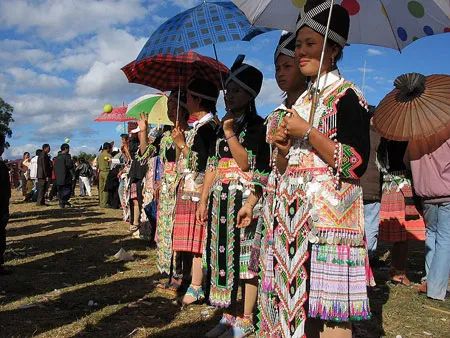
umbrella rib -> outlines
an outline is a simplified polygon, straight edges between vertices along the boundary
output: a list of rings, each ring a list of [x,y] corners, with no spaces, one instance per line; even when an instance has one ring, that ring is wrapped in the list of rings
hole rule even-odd
[[[396,36],[395,33],[392,23],[389,16],[388,11],[387,11],[385,6],[384,5],[383,0],[379,0],[380,4],[381,4],[386,15],[386,17],[387,19],[396,43],[398,51],[401,53],[401,47],[400,47]]]

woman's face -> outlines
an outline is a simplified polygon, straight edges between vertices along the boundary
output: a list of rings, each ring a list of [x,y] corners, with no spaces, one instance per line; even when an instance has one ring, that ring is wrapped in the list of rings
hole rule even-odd
[[[253,97],[249,93],[236,83],[234,81],[230,81],[226,87],[225,103],[227,110],[234,112],[244,111]]]
[[[304,26],[298,31],[296,39],[295,59],[302,74],[313,78],[317,77],[320,62],[320,58],[324,41],[324,37],[307,26]],[[332,57],[336,57],[338,51],[336,47],[326,47],[322,69],[322,74],[331,71],[332,61]]]
[[[176,93],[169,95],[167,106],[168,104],[168,116],[170,120],[174,123],[176,122],[177,109],[178,103],[178,97]]]
[[[198,98],[192,96],[190,91],[187,91],[186,99],[186,103],[189,114],[192,114],[198,112],[200,109],[199,102],[201,101],[197,99]]]
[[[28,160],[29,158],[30,160],[30,154],[29,153],[25,153],[24,155],[24,159]]]
[[[285,92],[289,92],[294,91],[300,89],[305,86],[306,80],[296,65],[294,58],[280,53],[276,60],[275,67],[276,71],[275,75],[277,83],[280,89]]]

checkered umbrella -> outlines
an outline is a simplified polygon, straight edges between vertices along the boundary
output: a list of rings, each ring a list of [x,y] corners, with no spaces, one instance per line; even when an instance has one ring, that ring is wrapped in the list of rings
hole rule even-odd
[[[203,2],[202,4],[187,10],[173,17],[164,23],[155,31],[147,42],[137,58],[139,60],[160,54],[169,54],[176,55],[204,46],[229,41],[241,40],[248,41],[258,35],[271,30],[271,29],[253,27],[248,20],[242,11],[235,6],[232,2]]]
[[[178,90],[179,88],[184,89],[193,78],[199,78],[208,80],[216,84],[218,88],[222,88],[221,83],[221,77],[226,79],[229,69],[223,64],[210,57],[204,56],[192,51],[179,55],[162,54],[140,60],[135,60],[122,68],[130,83],[137,83],[152,87],[162,91]]]

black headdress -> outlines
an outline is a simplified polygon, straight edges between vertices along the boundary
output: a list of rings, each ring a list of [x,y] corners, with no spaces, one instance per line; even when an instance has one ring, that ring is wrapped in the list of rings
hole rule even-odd
[[[275,63],[279,55],[283,54],[293,58],[295,55],[295,35],[296,34],[285,31],[283,31],[281,36],[277,47],[275,51],[274,58]]]
[[[236,83],[250,94],[254,98],[258,95],[261,89],[263,80],[263,74],[256,68],[250,65],[243,63],[245,56],[240,54],[236,59],[232,67],[228,77],[225,83],[225,87],[231,81]]]
[[[297,23],[297,31],[304,26],[309,27],[320,34],[325,35],[328,20],[329,12],[331,5],[330,1],[324,0],[308,0],[300,14]],[[340,5],[334,3],[332,13],[328,35],[328,39],[333,41],[342,47],[345,46],[348,38],[350,21],[349,15],[346,9]]]

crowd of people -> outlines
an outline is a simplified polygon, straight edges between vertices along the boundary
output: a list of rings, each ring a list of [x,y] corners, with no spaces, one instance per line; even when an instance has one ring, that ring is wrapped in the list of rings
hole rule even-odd
[[[378,240],[392,243],[390,277],[392,282],[407,286],[412,285],[407,275],[408,241],[426,240],[426,276],[417,289],[433,299],[445,300],[450,269],[450,187],[449,172],[450,139],[429,151],[427,156],[414,156],[419,144],[382,139],[370,128],[373,111],[355,85],[340,74],[337,64],[342,57],[349,31],[349,15],[341,5],[334,5],[327,41],[321,28],[327,25],[328,12],[308,2],[305,6],[305,19],[299,20],[297,34],[283,33],[274,54],[274,64],[277,84],[285,94],[277,108],[264,119],[258,115],[255,100],[261,91],[263,74],[238,56],[225,81],[226,115],[219,121],[216,110],[219,88],[207,80],[194,78],[183,92],[171,92],[168,102],[168,115],[174,125],[151,129],[144,114],[138,122],[138,126],[122,137],[121,148],[115,155],[111,143],[105,143],[96,161],[100,207],[120,207],[132,233],[156,242],[158,270],[169,279],[162,279],[157,288],[178,295],[183,308],[205,301],[218,308],[224,309],[223,316],[206,337],[245,337],[256,331],[259,337],[300,337],[305,336],[352,337],[351,322],[370,319],[371,314],[367,289],[375,284],[371,269],[379,264],[376,251]],[[86,194],[91,194],[90,185],[93,172],[88,163],[82,162],[75,170],[68,145],[64,144],[52,167],[47,144],[34,159],[25,153],[23,163],[29,170],[23,185],[25,199],[29,199],[35,177],[38,205],[44,205],[49,180],[55,179],[61,207],[68,205],[73,179],[77,169]],[[327,46],[321,68],[321,75],[317,76],[324,42]],[[240,285],[242,301],[238,303]]]

